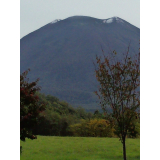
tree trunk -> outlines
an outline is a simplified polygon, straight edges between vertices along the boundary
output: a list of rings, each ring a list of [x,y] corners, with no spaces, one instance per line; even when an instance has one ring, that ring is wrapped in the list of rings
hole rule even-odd
[[[125,135],[123,138],[123,159],[126,160],[126,150],[125,139]]]

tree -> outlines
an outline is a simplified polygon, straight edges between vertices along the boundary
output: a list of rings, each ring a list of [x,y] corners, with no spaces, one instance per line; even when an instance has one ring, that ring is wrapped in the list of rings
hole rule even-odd
[[[43,104],[39,103],[39,98],[36,94],[36,92],[40,90],[40,87],[36,86],[39,80],[38,78],[36,81],[30,83],[28,82],[29,80],[30,79],[26,78],[27,75],[30,70],[29,68],[27,71],[23,72],[20,76],[20,139],[23,141],[25,141],[25,138],[35,139],[37,138],[36,136],[32,134],[32,130],[36,124],[37,122],[37,118],[40,112],[41,112],[45,109]]]
[[[123,156],[124,160],[126,160],[126,148],[125,144],[126,136],[132,128],[133,135],[134,137],[135,120],[139,115],[140,102],[139,97],[140,75],[140,53],[133,58],[133,57],[129,56],[129,46],[126,54],[123,54],[123,57],[120,61],[117,55],[116,51],[115,51],[110,55],[105,56],[103,50],[102,50],[104,58],[103,60],[101,57],[96,56],[96,61],[99,67],[95,67],[95,69],[96,77],[100,85],[99,89],[96,93],[100,99],[100,103],[106,117],[115,128],[116,132],[115,133],[120,139],[123,145]]]
[[[104,118],[102,113],[99,112],[99,110],[95,110],[94,114],[94,118],[98,118],[103,119]]]

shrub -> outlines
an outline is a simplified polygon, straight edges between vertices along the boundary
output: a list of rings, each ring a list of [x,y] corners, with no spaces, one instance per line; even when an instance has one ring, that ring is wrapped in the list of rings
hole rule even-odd
[[[73,135],[74,136],[92,137],[113,137],[114,135],[114,130],[108,122],[109,121],[107,121],[103,119],[94,119],[90,120],[81,120],[81,123],[72,125],[70,127],[70,131]]]

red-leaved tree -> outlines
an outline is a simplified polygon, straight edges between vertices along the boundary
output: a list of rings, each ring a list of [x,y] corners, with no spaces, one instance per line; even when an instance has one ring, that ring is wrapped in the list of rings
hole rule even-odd
[[[40,89],[41,88],[37,86],[39,79],[38,79],[35,81],[30,83],[28,82],[29,80],[30,79],[26,78],[27,75],[30,70],[29,68],[27,71],[23,72],[20,76],[20,139],[23,141],[25,141],[25,138],[34,139],[38,138],[36,136],[32,134],[32,130],[34,126],[35,126],[37,122],[37,118],[40,112],[41,112],[45,109],[43,104],[41,104],[39,103],[39,99],[37,95],[36,94]]]

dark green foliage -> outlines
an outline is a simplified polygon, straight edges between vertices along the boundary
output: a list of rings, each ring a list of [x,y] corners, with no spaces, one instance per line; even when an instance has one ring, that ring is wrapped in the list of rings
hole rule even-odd
[[[46,110],[40,113],[38,119],[38,123],[32,130],[35,135],[39,135],[60,136],[77,136],[102,137],[106,137],[106,136],[110,137],[115,136],[113,133],[114,129],[113,126],[109,126],[105,123],[103,123],[107,120],[104,120],[105,116],[97,110],[93,113],[89,112],[86,112],[83,107],[74,108],[67,103],[68,102],[61,101],[57,98],[53,96],[49,95],[45,95],[38,92],[36,94],[39,98],[39,102],[45,104],[46,108]],[[133,137],[133,135],[128,135],[128,137]]]
[[[98,118],[103,119],[104,117],[104,115],[103,114],[98,111],[100,110],[95,110],[94,114],[94,118]]]
[[[20,154],[22,154],[22,146],[20,146]]]
[[[87,113],[86,113],[84,108],[80,107],[79,107],[76,109],[78,118],[82,119],[86,119],[87,117]]]
[[[133,120],[132,119],[132,123],[128,128],[128,132],[127,137],[132,138],[136,138],[140,136],[140,120],[138,117],[136,118]]]
[[[44,103],[46,107],[46,110],[39,115],[38,120],[38,125],[34,127],[33,132],[34,133],[40,135],[44,135],[63,136],[68,136],[73,134],[70,131],[69,126],[73,124],[79,123],[81,119],[89,119],[93,118],[93,114],[91,113],[87,113],[83,108],[79,107],[78,108],[74,108],[67,103],[68,102],[61,101],[57,98],[53,96],[49,95],[45,96],[44,94],[37,93],[38,97],[39,96],[41,103]]]
[[[114,129],[113,126],[107,126],[109,125],[104,122],[107,120],[104,120],[105,116],[97,110],[93,113],[84,111],[84,108],[80,107],[74,108],[67,103],[68,102],[61,101],[57,98],[53,96],[49,95],[45,95],[38,92],[37,93],[40,102],[45,104],[46,108],[46,110],[40,113],[40,114],[38,118],[38,124],[34,127],[33,132],[33,133],[37,135],[58,136],[88,136],[92,137],[93,136],[97,137],[102,137],[109,136],[107,137],[115,136],[113,133]]]

